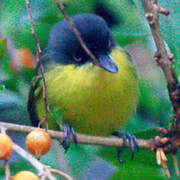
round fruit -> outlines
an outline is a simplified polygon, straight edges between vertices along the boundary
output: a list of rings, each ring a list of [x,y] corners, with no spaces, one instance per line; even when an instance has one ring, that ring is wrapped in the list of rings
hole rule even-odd
[[[13,180],[39,180],[38,176],[35,174],[29,171],[21,171],[17,173],[13,178]]]
[[[35,59],[32,54],[30,50],[26,48],[21,48],[17,53],[18,60],[17,65],[19,62],[19,65],[25,68],[34,68],[36,67],[36,63]]]
[[[12,141],[10,137],[8,135],[0,133],[0,160],[5,160],[9,157],[12,152]]]
[[[34,130],[29,133],[26,138],[26,146],[29,152],[34,155],[39,159],[41,156],[48,152],[51,147],[51,138],[48,133],[44,130],[40,128],[38,128]]]

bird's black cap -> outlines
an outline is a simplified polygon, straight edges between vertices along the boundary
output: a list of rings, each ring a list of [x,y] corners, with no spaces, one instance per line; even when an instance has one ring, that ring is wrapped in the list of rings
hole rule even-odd
[[[70,18],[76,28],[79,32],[83,40],[92,53],[97,59],[101,59],[101,63],[98,65],[110,72],[117,73],[118,69],[116,65],[110,58],[104,58],[105,61],[111,61],[108,63],[103,63],[102,57],[108,56],[112,49],[115,44],[112,34],[105,21],[100,17],[96,15],[92,14],[80,14]],[[83,48],[80,43],[70,26],[66,20],[62,20],[53,27],[51,31],[50,36],[48,43],[47,49],[47,53],[50,59],[58,63],[65,64],[71,64],[82,65],[88,62],[92,62],[93,61]],[[111,66],[108,65],[111,64]]]

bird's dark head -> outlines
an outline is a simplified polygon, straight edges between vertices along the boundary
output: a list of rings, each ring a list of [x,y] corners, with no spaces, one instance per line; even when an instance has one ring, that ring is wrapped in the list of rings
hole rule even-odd
[[[73,17],[71,20],[78,31],[82,39],[86,45],[92,53],[96,58],[97,60],[96,64],[93,59],[89,56],[80,43],[70,26],[66,20],[63,20],[56,24],[52,29],[48,43],[48,54],[50,57],[50,59],[62,64],[71,64],[82,65],[86,63],[91,62],[97,65],[110,72],[115,73],[119,71],[116,65],[112,60],[109,55],[112,49],[115,44],[112,34],[105,21],[100,17],[96,15],[90,14],[81,14]]]

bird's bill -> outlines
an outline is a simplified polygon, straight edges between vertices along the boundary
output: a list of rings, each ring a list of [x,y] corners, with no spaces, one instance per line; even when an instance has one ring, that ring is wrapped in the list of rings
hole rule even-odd
[[[106,55],[101,55],[98,59],[98,64],[97,65],[107,71],[113,73],[117,73],[118,71],[118,67],[117,66],[110,56]]]

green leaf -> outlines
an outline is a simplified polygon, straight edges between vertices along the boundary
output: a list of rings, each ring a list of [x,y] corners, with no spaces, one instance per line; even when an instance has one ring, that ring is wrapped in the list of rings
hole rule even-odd
[[[5,86],[3,82],[1,80],[0,83],[0,91],[4,90],[5,88]]]
[[[0,84],[0,91],[4,90],[5,88],[5,86]]]
[[[7,40],[5,39],[1,39],[0,42],[0,58],[4,57],[6,52],[7,46]]]
[[[5,88],[12,91],[16,91],[17,77],[16,79],[14,78],[10,78],[6,79],[1,81],[3,82],[0,82],[0,85],[3,86],[5,87],[3,88]]]

